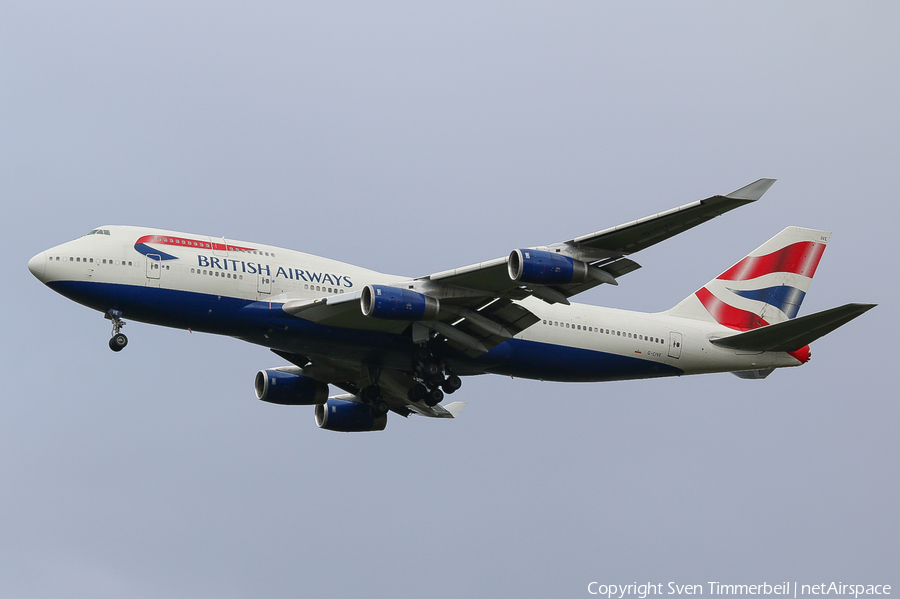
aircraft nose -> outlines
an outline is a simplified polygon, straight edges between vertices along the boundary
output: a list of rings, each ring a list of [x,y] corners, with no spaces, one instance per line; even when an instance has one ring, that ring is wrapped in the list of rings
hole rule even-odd
[[[30,271],[35,277],[43,282],[43,278],[46,266],[46,257],[44,252],[41,252],[30,259],[28,263],[28,267]]]

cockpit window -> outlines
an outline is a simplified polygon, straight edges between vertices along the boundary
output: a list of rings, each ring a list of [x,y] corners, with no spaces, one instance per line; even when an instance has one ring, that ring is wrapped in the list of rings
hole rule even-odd
[[[110,235],[110,231],[109,230],[105,230],[95,229],[96,230],[92,230],[84,236],[91,235]]]

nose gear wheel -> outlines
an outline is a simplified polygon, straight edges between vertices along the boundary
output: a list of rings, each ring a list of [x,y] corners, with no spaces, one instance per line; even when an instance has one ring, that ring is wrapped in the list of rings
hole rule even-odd
[[[111,338],[109,341],[109,346],[112,351],[117,352],[121,351],[127,345],[128,341],[126,336],[120,332],[121,330],[127,323],[120,318],[121,312],[111,309],[105,315],[106,318],[112,321],[112,329]]]

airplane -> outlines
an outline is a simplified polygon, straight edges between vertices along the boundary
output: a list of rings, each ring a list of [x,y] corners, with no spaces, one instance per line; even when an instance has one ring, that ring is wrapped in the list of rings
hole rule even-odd
[[[289,364],[258,371],[254,381],[256,398],[278,405],[313,405],[316,424],[323,429],[342,432],[384,431],[388,414],[456,418],[466,402],[440,403],[462,387],[461,377],[488,373],[548,381],[593,382],[729,372],[746,379],[762,379],[778,368],[799,366],[810,360],[809,344],[875,306],[858,302],[800,317],[796,316],[832,233],[789,226],[673,307],[658,313],[644,313],[570,302],[571,297],[602,284],[618,286],[621,277],[641,267],[631,255],[732,210],[758,201],[775,181],[764,178],[726,195],[717,195],[624,224],[546,246],[515,249],[500,258],[415,278],[386,274],[334,260],[269,245],[144,227],[109,225],[35,255],[27,265],[35,277],[61,295],[104,314],[113,323],[109,347],[118,352],[129,342],[122,332],[126,317],[151,324],[233,337],[268,348]],[[330,384],[344,392],[330,396]]]

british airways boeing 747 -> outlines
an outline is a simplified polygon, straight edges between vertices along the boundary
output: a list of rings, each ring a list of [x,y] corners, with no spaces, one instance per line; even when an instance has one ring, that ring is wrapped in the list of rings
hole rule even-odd
[[[388,413],[453,418],[465,403],[441,404],[445,395],[460,390],[462,376],[490,373],[553,381],[606,381],[729,371],[743,378],[763,378],[777,368],[803,365],[811,357],[808,344],[872,308],[874,304],[852,304],[796,318],[829,238],[829,232],[796,227],[787,227],[668,311],[643,313],[572,303],[571,297],[601,284],[618,285],[618,279],[640,267],[629,256],[733,209],[756,202],[775,181],[764,178],[727,195],[714,196],[635,221],[546,246],[516,249],[507,256],[418,278],[390,275],[300,252],[255,243],[149,228],[110,225],[91,230],[87,235],[37,254],[27,267],[41,281],[65,297],[102,313],[112,324],[111,349],[119,351],[126,347],[125,318],[166,326],[234,337],[269,348],[289,364],[260,371],[255,378],[256,396],[263,401],[287,405],[314,405],[318,427],[347,432],[384,430]],[[329,384],[345,392],[329,397]]]

